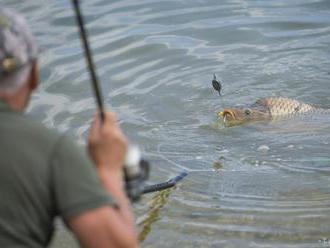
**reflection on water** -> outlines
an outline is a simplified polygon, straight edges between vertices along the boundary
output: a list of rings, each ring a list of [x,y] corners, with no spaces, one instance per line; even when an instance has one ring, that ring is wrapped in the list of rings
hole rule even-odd
[[[139,233],[139,241],[142,242],[144,241],[151,230],[154,222],[161,218],[161,214],[160,212],[163,207],[164,207],[168,200],[170,195],[171,189],[167,189],[160,192],[156,193],[152,200],[146,216],[145,217],[143,216],[138,219],[142,219],[141,220],[137,220],[137,225],[140,226],[141,231]]]
[[[126,0],[116,1],[92,0],[83,2],[84,13],[90,30],[92,45],[107,105],[118,111],[125,134],[140,146],[153,165],[151,183],[162,182],[186,169],[190,174],[166,199],[143,242],[142,247],[264,247],[321,247],[330,236],[330,178],[329,118],[287,121],[225,128],[217,120],[216,113],[226,106],[254,102],[257,98],[271,96],[285,96],[326,107],[330,107],[330,4],[329,0],[256,1],[252,0],[208,1],[166,0]],[[82,142],[86,137],[89,124],[95,108],[75,23],[69,1],[33,1],[3,0],[2,3],[22,11],[28,18],[41,46],[42,84],[29,109],[30,113],[47,125],[72,134]],[[134,207],[138,220],[154,211],[149,207],[152,195],[147,197]],[[224,95],[221,99],[212,88],[211,82],[214,72],[223,83]],[[72,245],[60,226],[55,247],[66,247]],[[270,149],[257,149],[265,145]]]

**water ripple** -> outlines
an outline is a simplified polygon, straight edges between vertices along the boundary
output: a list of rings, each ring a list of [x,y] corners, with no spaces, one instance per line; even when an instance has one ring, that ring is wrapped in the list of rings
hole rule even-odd
[[[329,237],[330,195],[329,188],[329,119],[325,117],[226,128],[217,122],[216,113],[226,106],[251,103],[260,97],[281,95],[324,106],[329,106],[330,52],[330,6],[327,0],[288,0],[270,1],[236,0],[230,1],[143,0],[137,1],[127,0],[115,1],[94,0],[82,2],[82,6],[106,105],[118,112],[124,132],[140,146],[153,165],[150,182],[162,181],[184,170],[190,175],[172,192],[160,210],[142,246],[147,247],[214,247],[320,247],[319,241]],[[41,84],[40,90],[34,96],[28,113],[48,125],[75,136],[82,144],[86,138],[95,107],[87,70],[70,1],[23,1],[4,0],[3,4],[17,9],[26,15],[40,45]],[[137,215],[145,217],[154,213],[147,196],[136,208]],[[221,99],[210,87],[214,72],[223,83],[224,95]],[[257,149],[267,144],[267,152]]]

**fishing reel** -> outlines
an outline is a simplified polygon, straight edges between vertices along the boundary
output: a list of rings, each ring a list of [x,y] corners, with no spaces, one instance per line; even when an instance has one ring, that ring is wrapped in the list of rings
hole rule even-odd
[[[149,176],[150,167],[149,162],[141,158],[141,153],[137,146],[130,146],[126,154],[125,162],[124,166],[125,184],[126,193],[129,198],[132,202],[138,201],[143,193],[145,194],[163,190],[174,187],[176,184],[188,175],[188,173],[184,171],[175,177],[168,180],[164,182],[159,183],[150,185],[146,185],[145,183]]]
[[[144,192],[145,188],[145,183],[149,176],[150,167],[149,162],[141,158],[141,153],[138,147],[130,145],[127,151],[125,160],[124,167],[125,187],[127,195],[132,202],[139,201],[140,197]]]

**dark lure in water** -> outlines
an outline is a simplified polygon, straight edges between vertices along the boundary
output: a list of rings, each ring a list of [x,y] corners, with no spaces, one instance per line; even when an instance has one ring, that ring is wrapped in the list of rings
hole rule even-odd
[[[213,76],[212,85],[215,90],[218,91],[219,95],[220,97],[221,95],[222,86],[221,84],[217,79],[215,74],[213,74]]]

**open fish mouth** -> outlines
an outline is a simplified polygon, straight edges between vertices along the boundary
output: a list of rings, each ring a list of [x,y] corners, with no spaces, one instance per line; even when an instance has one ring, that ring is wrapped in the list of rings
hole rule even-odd
[[[224,123],[225,122],[230,121],[237,119],[235,118],[235,114],[232,110],[228,109],[224,109],[223,111],[218,113],[218,116],[223,118]]]

